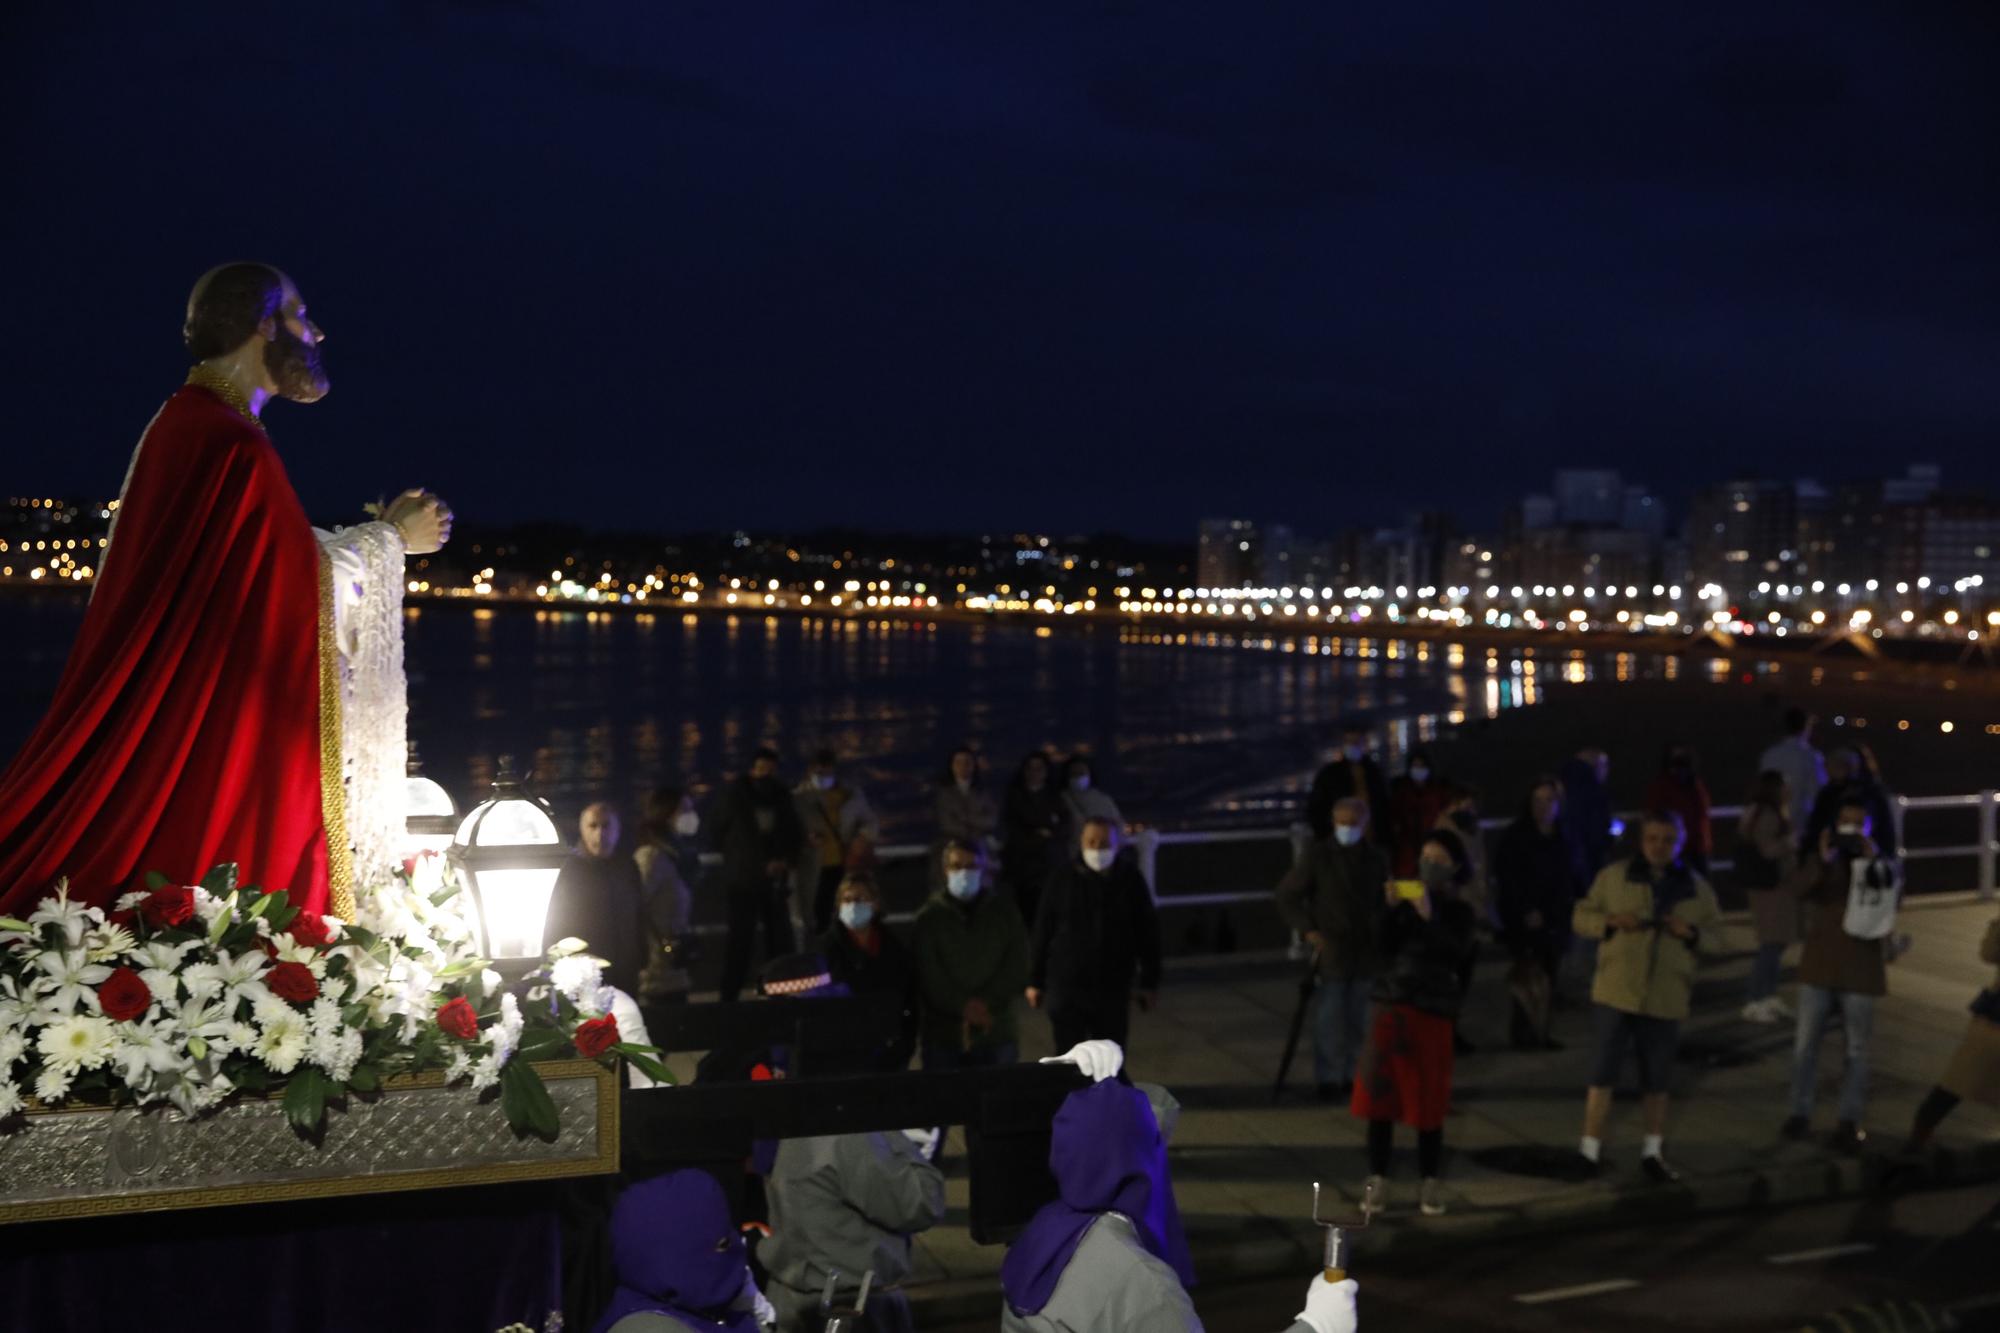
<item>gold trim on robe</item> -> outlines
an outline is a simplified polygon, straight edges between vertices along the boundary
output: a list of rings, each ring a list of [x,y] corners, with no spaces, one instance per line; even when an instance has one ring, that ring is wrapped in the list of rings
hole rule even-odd
[[[345,784],[342,739],[342,699],[341,668],[335,632],[335,613],[332,565],[324,550],[319,551],[318,666],[320,754],[323,821],[326,840],[330,914],[349,923],[355,919],[355,907],[352,848],[347,833]]]

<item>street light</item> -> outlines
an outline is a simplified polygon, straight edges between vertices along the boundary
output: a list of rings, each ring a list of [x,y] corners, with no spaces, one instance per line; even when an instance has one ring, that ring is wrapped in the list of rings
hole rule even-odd
[[[547,803],[526,793],[514,772],[512,757],[502,756],[489,798],[471,811],[458,826],[448,856],[472,900],[482,953],[504,974],[525,975],[543,959],[546,919],[553,889],[567,852]]]
[[[406,811],[406,851],[419,854],[429,852],[444,853],[450,846],[459,821],[459,813],[450,795],[438,782],[423,775],[421,762],[415,742],[410,741],[407,752],[405,807]]]

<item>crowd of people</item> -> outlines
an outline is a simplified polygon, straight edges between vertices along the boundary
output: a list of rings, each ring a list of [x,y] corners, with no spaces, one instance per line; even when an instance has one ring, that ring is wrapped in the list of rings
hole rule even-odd
[[[1524,786],[1517,813],[1488,844],[1478,791],[1445,778],[1428,749],[1413,749],[1392,779],[1357,726],[1310,784],[1292,867],[1275,888],[1275,907],[1312,958],[1311,1032],[1316,1093],[1366,1123],[1365,1212],[1386,1208],[1397,1124],[1414,1132],[1422,1214],[1444,1213],[1444,1131],[1456,1058],[1473,1048],[1459,1025],[1483,943],[1505,954],[1509,1044],[1521,1052],[1559,1049],[1557,1011],[1588,1010],[1569,1038],[1590,1043],[1576,1162],[1581,1175],[1605,1171],[1614,1090],[1631,1068],[1642,1096],[1638,1171],[1656,1183],[1678,1180],[1665,1151],[1672,1072],[1700,955],[1722,946],[1714,801],[1691,746],[1667,748],[1630,836],[1613,814],[1608,751],[1590,746]],[[618,813],[603,804],[586,809],[551,911],[551,935],[581,934],[607,959],[607,980],[655,1002],[687,994],[684,943],[697,884],[727,905],[720,997],[738,999],[757,955],[786,960],[806,935],[813,983],[886,998],[901,1017],[866,1056],[867,1068],[947,1070],[1016,1062],[1024,1007],[1046,1014],[1059,1051],[1127,1041],[1132,1012],[1157,1003],[1162,947],[1152,891],[1127,847],[1125,819],[1083,755],[1028,754],[1000,794],[986,789],[979,752],[964,746],[949,755],[933,794],[927,894],[907,935],[888,928],[876,866],[879,820],[835,752],[815,752],[796,786],[783,781],[778,752],[761,748],[702,815],[686,790],[664,788],[648,799],[633,853],[621,855]],[[1740,1017],[1750,1024],[1793,1023],[1792,1097],[1778,1129],[1791,1139],[1812,1136],[1821,1045],[1837,1023],[1845,1057],[1829,1146],[1851,1154],[1863,1145],[1874,1012],[1902,943],[1894,928],[1902,888],[1893,800],[1867,747],[1818,751],[1811,716],[1794,709],[1748,782],[1730,853],[1734,886],[1748,898],[1756,942]],[[882,1235],[851,1238],[877,1260],[942,1214],[930,1140],[915,1132],[788,1143],[769,1177],[777,1232],[836,1247],[855,1191],[870,1191]],[[2000,991],[1995,990],[1909,1133],[1918,1149],[1962,1098],[2000,1103]],[[1170,1241],[1112,1209],[1133,1234],[1099,1228],[1064,1253],[1139,1252],[1142,1269],[1179,1293]],[[771,1280],[782,1317],[798,1318],[822,1269],[777,1243]],[[1070,1327],[1035,1315],[1062,1288],[1041,1271],[1029,1282],[1018,1270],[1008,1286],[1008,1328]],[[1099,1192],[1126,1187],[1145,1172],[1109,1154]],[[1798,949],[1793,1000],[1783,999],[1784,960]],[[2000,922],[1981,955],[2000,964]]]

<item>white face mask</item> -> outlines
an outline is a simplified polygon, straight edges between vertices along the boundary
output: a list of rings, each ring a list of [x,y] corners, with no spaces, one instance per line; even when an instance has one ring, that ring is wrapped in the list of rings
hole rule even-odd
[[[1867,830],[1865,824],[1841,824],[1836,827],[1837,835],[1843,837],[1854,837],[1863,836]]]
[[[1359,744],[1349,744],[1344,746],[1343,753],[1349,761],[1360,761],[1365,755],[1365,747]]]
[[[1335,825],[1333,831],[1337,842],[1343,846],[1353,846],[1361,840],[1362,830],[1359,825]]]
[[[1082,855],[1084,862],[1091,870],[1102,873],[1109,870],[1115,861],[1116,851],[1112,848],[1083,848]]]
[[[700,825],[700,818],[697,812],[690,810],[682,810],[677,813],[674,819],[674,830],[681,837],[692,837],[698,832]]]
[[[1421,784],[1426,782],[1430,775],[1430,770],[1423,766],[1414,766],[1409,771],[1409,775],[1414,782]]]
[[[823,791],[832,789],[836,784],[836,775],[829,773],[822,773],[814,776],[813,780],[816,787]]]
[[[1091,776],[1086,773],[1075,776],[1071,781],[1071,786],[1077,791],[1088,791],[1091,786]]]
[[[839,919],[847,927],[854,930],[859,930],[868,926],[873,918],[873,904],[861,901],[848,901],[840,904],[838,910]]]
[[[952,896],[961,901],[969,900],[977,895],[980,890],[979,872],[975,867],[966,869],[954,869],[947,872],[947,889]]]

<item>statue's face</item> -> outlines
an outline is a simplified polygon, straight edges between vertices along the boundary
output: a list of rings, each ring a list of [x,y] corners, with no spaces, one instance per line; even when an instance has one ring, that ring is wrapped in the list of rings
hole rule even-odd
[[[320,347],[324,337],[323,331],[307,317],[306,303],[288,277],[274,330],[264,349],[264,366],[278,396],[291,401],[306,403],[316,402],[328,392],[330,385],[322,363]]]

